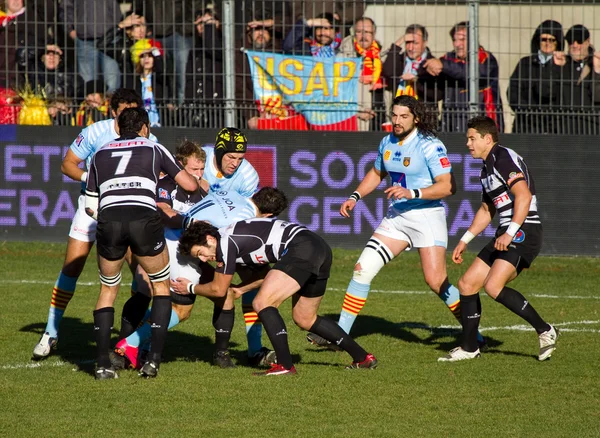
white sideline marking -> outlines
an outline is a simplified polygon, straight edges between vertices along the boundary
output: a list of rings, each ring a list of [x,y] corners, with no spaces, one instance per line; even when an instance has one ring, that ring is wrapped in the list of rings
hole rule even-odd
[[[79,365],[92,363],[96,362],[93,360],[88,360],[82,361],[75,363],[66,362],[59,360],[60,361],[52,362],[44,361],[42,362],[24,363],[0,366],[0,370],[13,369],[29,369],[45,367],[56,367],[68,365]]]
[[[587,296],[567,295],[563,296],[559,295],[528,293],[526,295],[538,298],[561,299],[585,299],[600,300],[600,296]],[[424,295],[434,293],[430,291],[418,291],[396,290],[392,290],[370,289],[371,293],[391,294],[412,295]],[[0,284],[29,284],[50,285],[54,285],[54,281],[40,280],[0,280]],[[100,282],[77,282],[77,285],[86,286],[100,286]],[[335,288],[327,288],[327,290],[338,292],[345,292],[347,289]],[[132,283],[121,283],[122,286],[130,286]],[[483,297],[487,294],[482,293]]]

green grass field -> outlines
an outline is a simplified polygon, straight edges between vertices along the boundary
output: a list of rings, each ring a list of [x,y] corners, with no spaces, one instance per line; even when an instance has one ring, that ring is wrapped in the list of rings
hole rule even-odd
[[[95,353],[91,315],[99,289],[94,252],[62,322],[58,352],[40,364],[30,360],[32,350],[45,326],[52,286],[62,264],[65,245],[33,243],[0,243],[0,265],[3,271],[0,316],[0,437],[40,436],[81,437],[86,436],[313,437],[363,436],[416,437],[460,436],[487,437],[600,437],[600,295],[597,288],[600,268],[599,259],[542,257],[512,285],[525,295],[543,316],[562,330],[558,348],[549,362],[537,362],[537,335],[501,305],[483,296],[482,331],[493,348],[478,360],[456,363],[437,363],[437,358],[456,345],[460,334],[457,322],[437,297],[426,290],[415,251],[403,255],[388,265],[374,281],[373,290],[352,332],[360,344],[377,356],[380,364],[376,370],[343,370],[351,360],[347,354],[319,350],[306,342],[304,333],[292,325],[289,302],[282,306],[299,375],[292,377],[254,378],[245,363],[245,336],[241,310],[237,309],[232,354],[240,366],[230,371],[210,366],[213,349],[212,304],[199,298],[191,319],[170,333],[159,378],[145,381],[132,371],[121,372],[117,381],[95,381],[92,375]],[[358,251],[335,251],[334,269],[320,313],[336,320]],[[467,266],[449,266],[450,280],[455,282]],[[117,305],[117,326],[122,305],[129,295],[128,287],[123,287]],[[124,283],[131,281],[127,272]]]

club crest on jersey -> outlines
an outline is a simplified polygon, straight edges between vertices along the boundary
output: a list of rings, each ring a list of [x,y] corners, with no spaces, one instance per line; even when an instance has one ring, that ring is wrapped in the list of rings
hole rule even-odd
[[[390,150],[386,150],[384,153],[384,158],[383,156],[384,161],[389,161],[389,160],[391,156],[391,152]]]
[[[403,161],[403,165],[406,167],[408,167],[410,165],[411,159],[410,157],[404,157]]]
[[[165,199],[169,199],[169,195],[167,190],[161,188],[160,190],[159,188],[159,198]]]
[[[523,242],[525,239],[525,234],[523,230],[519,230],[515,235],[513,238],[512,242],[519,243]]]
[[[79,134],[76,139],[75,142],[78,147],[83,140],[84,140],[84,136],[81,134]]]
[[[451,165],[448,158],[446,157],[442,157],[440,160],[440,165],[441,163],[442,168],[446,168],[451,166]]]

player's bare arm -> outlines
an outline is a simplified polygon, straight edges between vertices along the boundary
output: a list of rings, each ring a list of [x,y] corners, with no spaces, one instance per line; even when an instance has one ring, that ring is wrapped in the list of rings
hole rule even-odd
[[[456,246],[454,250],[453,249],[452,259],[455,264],[461,264],[463,261],[462,254],[466,249],[469,242],[476,236],[485,230],[485,229],[491,222],[495,213],[495,207],[491,204],[484,202],[483,201],[474,218],[470,226]]]
[[[527,184],[524,180],[522,180],[515,183],[510,190],[514,198],[514,202],[513,215],[511,220],[511,224],[503,235],[496,239],[495,248],[500,251],[506,251],[514,236],[525,220],[528,214],[532,198],[532,195]]]
[[[184,169],[182,169],[176,176],[174,179],[177,184],[185,191],[193,192],[197,190],[201,186],[198,180]]]
[[[359,195],[350,197],[341,205],[340,212],[341,216],[346,217],[350,217],[350,213],[354,208],[358,200],[359,199],[368,195],[376,189],[388,173],[384,171],[380,171],[373,167],[365,176],[353,194],[358,193]]]
[[[61,164],[61,171],[63,174],[76,181],[81,181],[82,177],[85,172],[79,166],[84,160],[80,159],[70,148],[66,154]]]
[[[156,202],[157,206],[161,215],[162,220],[165,226],[170,228],[177,229],[182,227],[183,216],[181,215],[168,204],[163,202]]]
[[[213,281],[205,284],[193,284],[188,279],[181,277],[171,281],[171,289],[176,293],[183,295],[193,294],[211,298],[221,298],[226,296],[229,287],[234,276],[220,273],[215,273]]]

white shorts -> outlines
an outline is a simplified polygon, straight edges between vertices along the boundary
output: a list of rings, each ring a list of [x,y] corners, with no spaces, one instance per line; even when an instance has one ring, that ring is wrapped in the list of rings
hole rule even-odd
[[[201,270],[198,264],[198,259],[190,256],[183,256],[178,253],[179,238],[181,234],[181,230],[174,230],[169,228],[165,228],[165,238],[169,254],[170,264],[170,277],[172,281],[180,277],[186,278],[193,283],[199,283],[201,275]]]
[[[85,211],[85,195],[80,195],[78,199],[78,207],[74,216],[69,233],[69,237],[84,242],[94,242],[96,239],[96,235],[97,221],[88,215]]]
[[[406,211],[395,216],[390,215],[382,220],[375,232],[390,238],[408,242],[410,246],[417,248],[439,246],[447,248],[448,237],[445,211],[443,207],[436,207],[434,208],[426,208]]]

